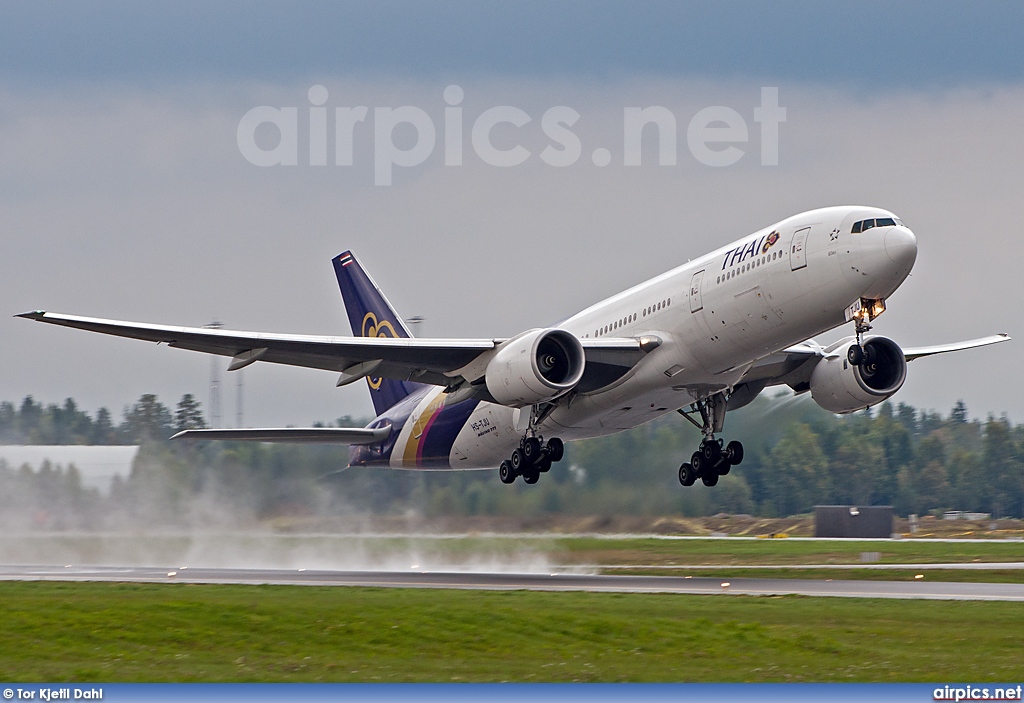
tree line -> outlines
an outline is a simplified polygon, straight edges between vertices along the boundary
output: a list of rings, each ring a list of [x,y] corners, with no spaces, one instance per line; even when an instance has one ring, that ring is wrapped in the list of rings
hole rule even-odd
[[[46,406],[28,397],[19,404],[0,403],[0,443],[75,444],[138,444],[142,446],[130,476],[116,482],[109,496],[92,495],[67,467],[49,467],[45,473],[0,465],[0,500],[7,514],[20,514],[38,502],[61,506],[61,520],[81,526],[108,526],[112,520],[144,525],[231,524],[290,516],[386,514],[531,516],[555,513],[583,515],[704,515],[722,512],[777,516],[807,513],[817,504],[893,505],[898,515],[936,513],[951,509],[991,513],[997,517],[1024,517],[1024,425],[1014,425],[1006,418],[971,419],[962,401],[946,414],[886,402],[874,410],[838,417],[820,409],[805,395],[763,396],[728,417],[724,437],[744,441],[746,459],[714,488],[678,486],[675,471],[700,442],[697,431],[674,414],[629,431],[567,445],[566,457],[534,486],[500,484],[494,472],[431,472],[345,468],[347,447],[240,443],[184,443],[167,441],[176,431],[206,426],[196,397],[187,394],[171,409],[151,394],[126,407],[116,425],[108,411],[83,412],[72,399]],[[357,426],[363,422],[346,417],[328,425]]]

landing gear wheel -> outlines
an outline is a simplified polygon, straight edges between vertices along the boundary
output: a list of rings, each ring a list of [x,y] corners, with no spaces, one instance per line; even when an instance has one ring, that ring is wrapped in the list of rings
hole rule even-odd
[[[522,449],[517,448],[513,452],[510,459],[510,465],[514,473],[518,474],[522,473],[522,469],[526,464],[525,458]]]
[[[552,462],[558,462],[563,458],[564,452],[564,443],[558,438],[551,438],[547,443],[547,452]]]
[[[709,464],[715,464],[721,456],[721,448],[717,441],[713,440],[705,440],[700,447],[701,452]]]
[[[727,458],[730,465],[738,465],[742,462],[744,455],[743,444],[735,440],[728,443],[725,450],[724,456]]]
[[[682,486],[687,487],[691,486],[695,483],[697,476],[693,469],[692,465],[689,463],[684,463],[680,466],[678,475],[679,481]]]
[[[503,484],[511,484],[516,480],[516,475],[511,466],[510,461],[506,460],[501,462],[499,469],[499,478]]]
[[[713,475],[708,475],[706,474],[701,476],[701,480],[704,485],[710,487],[715,486],[718,482],[719,478],[717,474]]]
[[[724,460],[719,463],[717,468],[717,472],[720,477],[726,475],[730,472],[732,465],[728,461]]]
[[[695,476],[700,476],[703,472],[705,467],[706,461],[704,458],[702,453],[698,451],[693,453],[690,464]]]
[[[539,479],[539,471],[535,468],[531,468],[524,472],[524,479],[525,483],[532,485],[537,483]]]
[[[542,455],[538,461],[536,465],[537,470],[541,473],[545,473],[549,471],[552,465],[552,461],[550,457]]]
[[[522,449],[523,457],[527,463],[533,464],[539,457],[541,453],[541,445],[539,440],[535,437],[528,437],[523,440]]]
[[[849,348],[847,356],[849,363],[854,366],[860,366],[864,359],[865,355],[864,348],[857,343]]]

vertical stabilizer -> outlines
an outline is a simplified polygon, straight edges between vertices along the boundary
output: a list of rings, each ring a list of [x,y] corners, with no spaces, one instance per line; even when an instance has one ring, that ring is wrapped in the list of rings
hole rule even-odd
[[[352,331],[354,336],[408,338],[412,337],[407,327],[378,287],[351,253],[347,251],[334,258],[333,263]],[[411,382],[369,377],[367,381],[375,410],[378,416],[423,385]]]

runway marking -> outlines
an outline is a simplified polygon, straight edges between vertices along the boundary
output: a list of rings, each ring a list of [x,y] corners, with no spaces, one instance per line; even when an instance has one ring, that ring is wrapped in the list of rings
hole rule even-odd
[[[726,589],[721,579],[707,577],[564,574],[553,576],[547,573],[523,574],[413,572],[375,572],[305,571],[273,569],[217,569],[192,567],[189,571],[179,568],[173,576],[169,570],[159,568],[44,566],[0,566],[0,580],[79,581],[197,584],[276,585],[337,587],[424,588],[474,590],[526,590],[556,592],[582,591],[604,593],[628,593],[696,595],[722,594],[756,596],[797,595],[816,597],[898,598],[914,599],[1000,601],[1024,601],[1024,584],[905,581],[863,581],[739,578],[730,580]]]

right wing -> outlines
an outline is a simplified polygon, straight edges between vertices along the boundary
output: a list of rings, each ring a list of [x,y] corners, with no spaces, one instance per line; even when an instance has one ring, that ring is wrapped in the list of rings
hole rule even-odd
[[[496,349],[505,339],[440,339],[322,336],[262,333],[205,328],[180,327],[84,317],[33,310],[16,316],[46,323],[128,338],[167,344],[169,346],[233,358],[228,370],[236,370],[257,361],[334,371],[340,374],[338,386],[369,375],[398,380],[408,380],[448,387],[458,386],[462,382],[479,383],[485,364],[477,363],[481,356]],[[605,386],[625,374],[648,352],[661,342],[655,338],[581,339],[587,362],[580,390],[592,390]]]
[[[379,428],[267,428],[223,429],[202,429],[184,430],[174,435],[171,439],[243,441],[301,443],[319,443],[349,445],[361,445],[378,443],[387,439],[391,432],[391,425]]]

